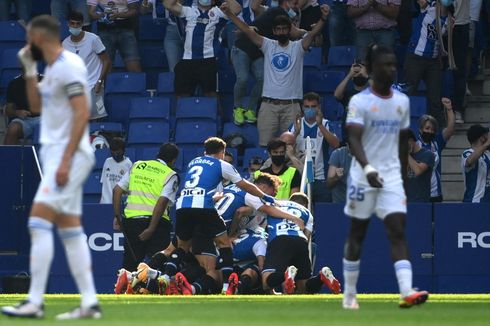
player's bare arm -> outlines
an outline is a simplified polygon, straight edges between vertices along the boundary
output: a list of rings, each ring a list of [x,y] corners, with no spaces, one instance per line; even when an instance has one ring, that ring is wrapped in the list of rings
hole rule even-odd
[[[41,97],[38,90],[38,79],[37,62],[33,59],[29,44],[23,48],[18,52],[18,57],[24,69],[24,78],[26,82],[26,92],[30,107],[31,114],[41,114]]]

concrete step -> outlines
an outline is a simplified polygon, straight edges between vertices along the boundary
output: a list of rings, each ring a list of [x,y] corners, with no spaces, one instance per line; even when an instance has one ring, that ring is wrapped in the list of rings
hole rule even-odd
[[[458,157],[462,154],[463,150],[464,149],[456,148],[445,148],[442,152],[443,161],[445,157],[455,156],[459,156]]]
[[[461,202],[463,198],[464,190],[464,183],[462,182],[446,181],[442,183],[442,191],[445,203],[447,201]]]
[[[451,137],[446,146],[446,148],[464,149],[469,147],[470,146],[467,140],[466,134],[461,132],[462,133],[459,132],[457,133]]]
[[[446,173],[448,174],[443,174],[441,177],[442,182],[448,181],[449,182],[464,182],[464,177],[462,173],[456,174],[452,174]]]
[[[459,156],[449,156],[447,157],[443,157],[442,166],[441,164],[442,169],[442,173],[443,175],[448,174],[460,174],[462,173],[461,164],[461,157]]]
[[[490,105],[485,105],[487,106],[475,107],[468,107],[465,113],[465,115],[464,119],[466,123],[475,123],[488,124],[490,121]]]

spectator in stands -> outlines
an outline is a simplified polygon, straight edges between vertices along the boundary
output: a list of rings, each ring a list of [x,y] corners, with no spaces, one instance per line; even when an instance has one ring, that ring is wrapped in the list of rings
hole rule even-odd
[[[327,180],[327,186],[331,189],[332,195],[332,203],[346,203],[347,179],[348,177],[352,159],[352,155],[350,152],[348,142],[346,141],[344,146],[336,149],[331,153],[329,161]]]
[[[369,77],[366,70],[365,66],[360,61],[356,60],[352,65],[349,72],[341,82],[336,88],[334,92],[334,96],[337,100],[343,104],[344,108],[347,108],[349,102],[351,97],[365,89],[368,85]]]
[[[405,45],[408,43],[412,33],[412,23],[414,11],[414,0],[401,0],[399,11],[397,19],[397,31],[399,35],[399,42],[401,45]]]
[[[347,4],[348,0],[333,0],[331,7],[331,13],[329,19],[329,34],[330,46],[341,46],[350,45],[354,44],[355,40],[355,26],[353,21],[347,14]]]
[[[442,151],[445,147],[447,143],[454,133],[455,119],[451,101],[447,98],[441,98],[442,104],[446,112],[447,127],[440,131],[439,130],[439,126],[437,120],[433,117],[429,115],[423,115],[419,120],[419,127],[418,142],[420,146],[432,152],[435,159],[434,167],[431,178],[431,202],[442,202],[443,198],[441,182],[441,167]]]
[[[138,45],[132,20],[132,18],[137,17],[139,13],[139,4],[138,0],[119,0],[115,1],[107,0],[87,0],[88,9],[90,18],[97,21],[97,25],[98,33],[103,43],[112,62],[114,62],[115,58],[116,50],[119,52],[125,64],[127,71],[132,72],[141,72],[141,66]]]
[[[95,34],[88,32],[82,30],[83,16],[80,12],[73,11],[68,16],[69,33],[72,34],[63,40],[62,47],[69,51],[78,54],[84,61],[87,67],[89,76],[88,80],[91,91],[91,97],[92,101],[90,119],[95,120],[108,116],[104,104],[104,81],[111,68],[111,61],[99,36]]]
[[[279,136],[279,140],[283,141],[286,145],[286,160],[285,164],[289,167],[295,167],[301,175],[304,167],[304,153],[297,151],[296,135],[290,131],[286,131]],[[272,163],[269,157],[263,164],[262,168],[266,168],[270,167]]]
[[[348,0],[348,6],[347,13],[350,18],[354,19],[357,31],[356,32],[357,57],[364,60],[368,45],[374,43],[387,46],[394,49],[395,43],[395,28],[397,24],[396,18],[397,18],[401,2],[401,0]]]
[[[311,147],[311,153],[314,164],[313,168],[314,172],[314,181],[312,189],[313,196],[312,197],[313,202],[331,202],[332,200],[330,191],[326,184],[325,172],[328,170],[328,164],[325,165],[325,161],[328,162],[329,152],[339,147],[340,143],[336,135],[330,129],[330,121],[324,118],[321,110],[320,97],[317,93],[310,92],[305,94],[303,98],[303,117],[295,120],[295,123],[290,126],[289,131],[294,133],[296,137],[296,145],[300,153],[305,153],[307,144],[307,137],[310,137]]]
[[[267,148],[272,164],[269,168],[263,168],[260,170],[255,172],[254,178],[256,178],[263,172],[278,176],[281,181],[281,184],[276,194],[275,198],[280,199],[289,199],[290,195],[299,191],[301,183],[301,176],[297,169],[293,167],[289,167],[285,164],[286,158],[286,143],[278,139],[273,139],[268,143]]]
[[[313,29],[300,40],[296,41],[290,41],[291,25],[290,19],[285,16],[278,16],[274,19],[273,30],[277,40],[272,40],[262,36],[238,19],[225,2],[221,7],[239,29],[259,47],[264,54],[264,84],[258,122],[259,142],[262,147],[266,144],[276,135],[286,130],[300,112],[300,102],[302,98],[303,60],[305,54],[316,35],[321,32],[329,14],[329,8],[326,4],[321,6],[322,16]]]
[[[435,158],[432,152],[420,146],[413,131],[409,128],[408,142],[409,146],[408,167],[407,179],[405,185],[407,200],[409,202],[423,202],[427,203],[430,202],[431,196],[431,177],[435,164]]]
[[[445,122],[441,106],[442,67],[440,57],[440,48],[436,14],[436,0],[417,0],[420,7],[420,12],[418,16],[413,19],[412,33],[407,50],[407,54],[404,65],[404,75],[405,83],[409,85],[408,95],[417,95],[419,84],[422,79],[424,81],[427,89],[427,99],[429,110],[429,114],[436,118],[437,122],[441,125]],[[447,10],[442,6],[440,21],[442,26],[440,30],[443,34],[445,30],[445,23],[447,16]]]
[[[456,123],[464,123],[464,99],[466,91],[466,59],[469,49],[470,14],[470,0],[454,0],[454,27],[453,32],[452,47],[456,69],[453,70],[454,88],[453,99]]]
[[[228,151],[225,151],[224,160],[225,161],[230,164],[233,165],[234,165],[234,157],[232,153]]]
[[[10,81],[7,88],[6,97],[5,114],[9,119],[13,119],[8,125],[4,141],[4,145],[17,145],[20,143],[20,139],[25,138],[23,139],[29,138],[33,135],[34,129],[38,127],[40,122],[40,116],[31,112],[29,103],[27,99],[26,88],[26,83],[23,75],[20,75]],[[42,76],[40,74],[37,79],[41,80]]]
[[[243,178],[249,181],[252,182],[254,181],[254,174],[257,170],[258,172],[262,166],[264,162],[262,158],[257,156],[253,156],[249,161],[247,170]]]
[[[88,12],[87,4],[90,2],[86,0],[51,0],[50,6],[51,10],[51,15],[56,18],[61,22],[67,20],[68,15],[71,11],[75,11],[83,13],[84,21],[83,25],[86,26],[90,25],[90,18]]]
[[[142,14],[146,14],[151,11],[154,20],[163,20],[167,23],[165,28],[164,45],[163,43],[168,66],[170,72],[173,72],[176,65],[181,59],[184,52],[184,41],[183,36],[184,30],[182,18],[177,17],[163,7],[163,1],[157,0],[143,0],[141,7]],[[192,5],[192,0],[179,0],[180,4],[188,5]],[[162,7],[163,17],[159,17],[160,10],[156,9],[161,5]]]
[[[116,185],[128,171],[130,171],[132,164],[131,160],[125,156],[125,144],[123,139],[119,137],[114,137],[110,142],[111,157],[107,158],[104,163],[100,180],[102,187],[102,193],[100,203],[103,204],[111,204],[113,201],[113,190]]]
[[[478,64],[480,64],[479,60],[480,60],[481,37],[481,33],[479,32],[480,26],[479,22],[480,18],[482,4],[482,0],[470,0],[470,22],[469,45],[469,50],[467,55],[466,70],[466,74],[467,80],[470,75],[472,71],[472,65],[473,57],[476,56],[476,60]],[[471,92],[466,84],[466,95],[471,96]]]
[[[176,96],[192,96],[195,92],[198,86],[200,86],[205,96],[216,96],[217,57],[220,45],[220,32],[225,25],[228,18],[215,4],[215,0],[198,0],[197,6],[186,6],[181,4],[176,0],[164,0],[164,7],[176,16],[186,19],[184,53],[182,58],[175,67],[175,76],[174,85]],[[234,13],[239,13],[241,9],[240,5],[234,0],[226,0],[230,3],[231,9]]]
[[[471,126],[467,132],[467,138],[471,146],[471,147],[463,152],[461,164],[465,180],[465,189],[463,202],[490,202],[490,172],[490,150],[489,152],[490,142],[489,129],[478,124]]]
[[[11,4],[14,3],[15,5],[15,10],[17,19],[22,20],[25,22],[29,21],[31,17],[32,5],[32,0],[0,0],[0,21],[10,20]]]
[[[264,61],[263,54],[257,45],[256,45],[243,33],[239,32],[231,51],[231,59],[236,76],[236,81],[234,87],[234,123],[241,126],[244,122],[253,123],[257,121],[255,113],[263,90],[264,72]],[[293,12],[289,0],[279,0],[274,7],[268,9],[260,4],[261,0],[252,0],[250,5],[257,18],[250,24],[260,35],[274,40],[273,23],[275,18],[280,15],[285,15],[289,12]],[[244,102],[247,92],[249,76],[251,71],[255,79],[255,83],[252,89],[249,99],[248,104]],[[294,39],[301,37],[306,32],[298,29],[293,24],[291,32],[291,38]]]

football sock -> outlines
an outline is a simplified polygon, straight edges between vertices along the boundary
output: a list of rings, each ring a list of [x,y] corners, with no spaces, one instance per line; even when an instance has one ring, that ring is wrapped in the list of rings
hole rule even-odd
[[[29,217],[28,226],[30,233],[31,242],[30,253],[30,268],[31,278],[28,299],[30,302],[36,305],[41,306],[43,302],[43,296],[45,291],[50,268],[54,255],[54,241],[52,229],[54,224],[44,219],[37,217]]]
[[[161,252],[158,252],[152,256],[148,264],[150,268],[162,271],[165,269],[165,264],[167,261],[168,260],[166,256]]]
[[[191,265],[187,265],[185,269],[185,271],[182,271],[185,275],[189,283],[190,282],[191,283],[200,278],[206,274],[206,271],[202,266],[193,264]]]
[[[200,279],[193,283],[192,282],[193,290],[193,294],[215,294],[219,292],[218,287],[215,280],[210,276],[206,274],[206,275],[202,276]]]
[[[316,274],[318,275],[312,277],[306,281],[306,292],[311,294],[318,293],[319,293],[323,283],[321,280],[321,278],[320,274]]]
[[[241,294],[251,294],[252,290],[252,278],[248,275],[242,275],[239,280],[238,287],[238,293]]]
[[[408,295],[412,289],[412,267],[410,261],[406,260],[400,260],[396,262],[395,261],[394,266],[401,296],[404,297]]]
[[[182,248],[178,248],[173,251],[168,260],[165,266],[165,270],[164,274],[165,274],[169,276],[173,276],[178,272],[180,271],[182,265],[183,259],[186,254],[186,253]]]
[[[278,272],[273,272],[275,273],[270,274],[266,281],[266,282],[269,287],[269,288],[273,289],[279,286],[285,281],[284,277],[284,273]]]
[[[59,229],[58,230],[59,235],[63,243],[70,270],[81,295],[81,305],[84,309],[90,307],[98,303],[92,272],[92,265],[90,251],[87,242],[87,238],[81,226],[74,227]]]
[[[360,260],[354,261],[349,261],[344,258],[343,260],[343,264],[344,288],[344,294],[357,294],[357,292],[356,287],[359,275],[360,265]]]
[[[219,265],[220,269],[222,272],[223,276],[223,280],[227,283],[229,277],[233,271],[233,255],[232,250],[229,246],[224,248],[220,248],[219,251],[220,256],[219,259]]]
[[[151,279],[157,279],[161,274],[161,272],[157,270],[150,268],[148,268],[148,278]]]

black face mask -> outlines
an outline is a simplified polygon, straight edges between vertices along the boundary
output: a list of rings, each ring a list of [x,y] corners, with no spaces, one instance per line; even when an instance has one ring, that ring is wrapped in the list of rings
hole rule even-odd
[[[285,156],[283,155],[272,155],[271,158],[272,163],[277,166],[280,166],[284,164],[285,160]]]
[[[432,142],[435,138],[435,134],[430,132],[422,132],[421,135],[421,137],[424,142],[424,143],[428,143]]]
[[[289,39],[289,35],[287,35],[281,34],[283,35],[278,35],[276,36],[279,43],[282,44],[286,44]]]
[[[34,44],[32,42],[30,45],[30,49],[32,56],[32,57],[34,61],[43,61],[44,59],[43,54],[40,48]]]
[[[124,155],[122,154],[118,154],[120,155],[112,155],[112,157],[115,161],[119,163],[120,162],[124,160]]]
[[[353,77],[352,82],[353,80],[354,85],[360,87],[365,86],[369,79],[370,78],[360,75],[358,76]]]

